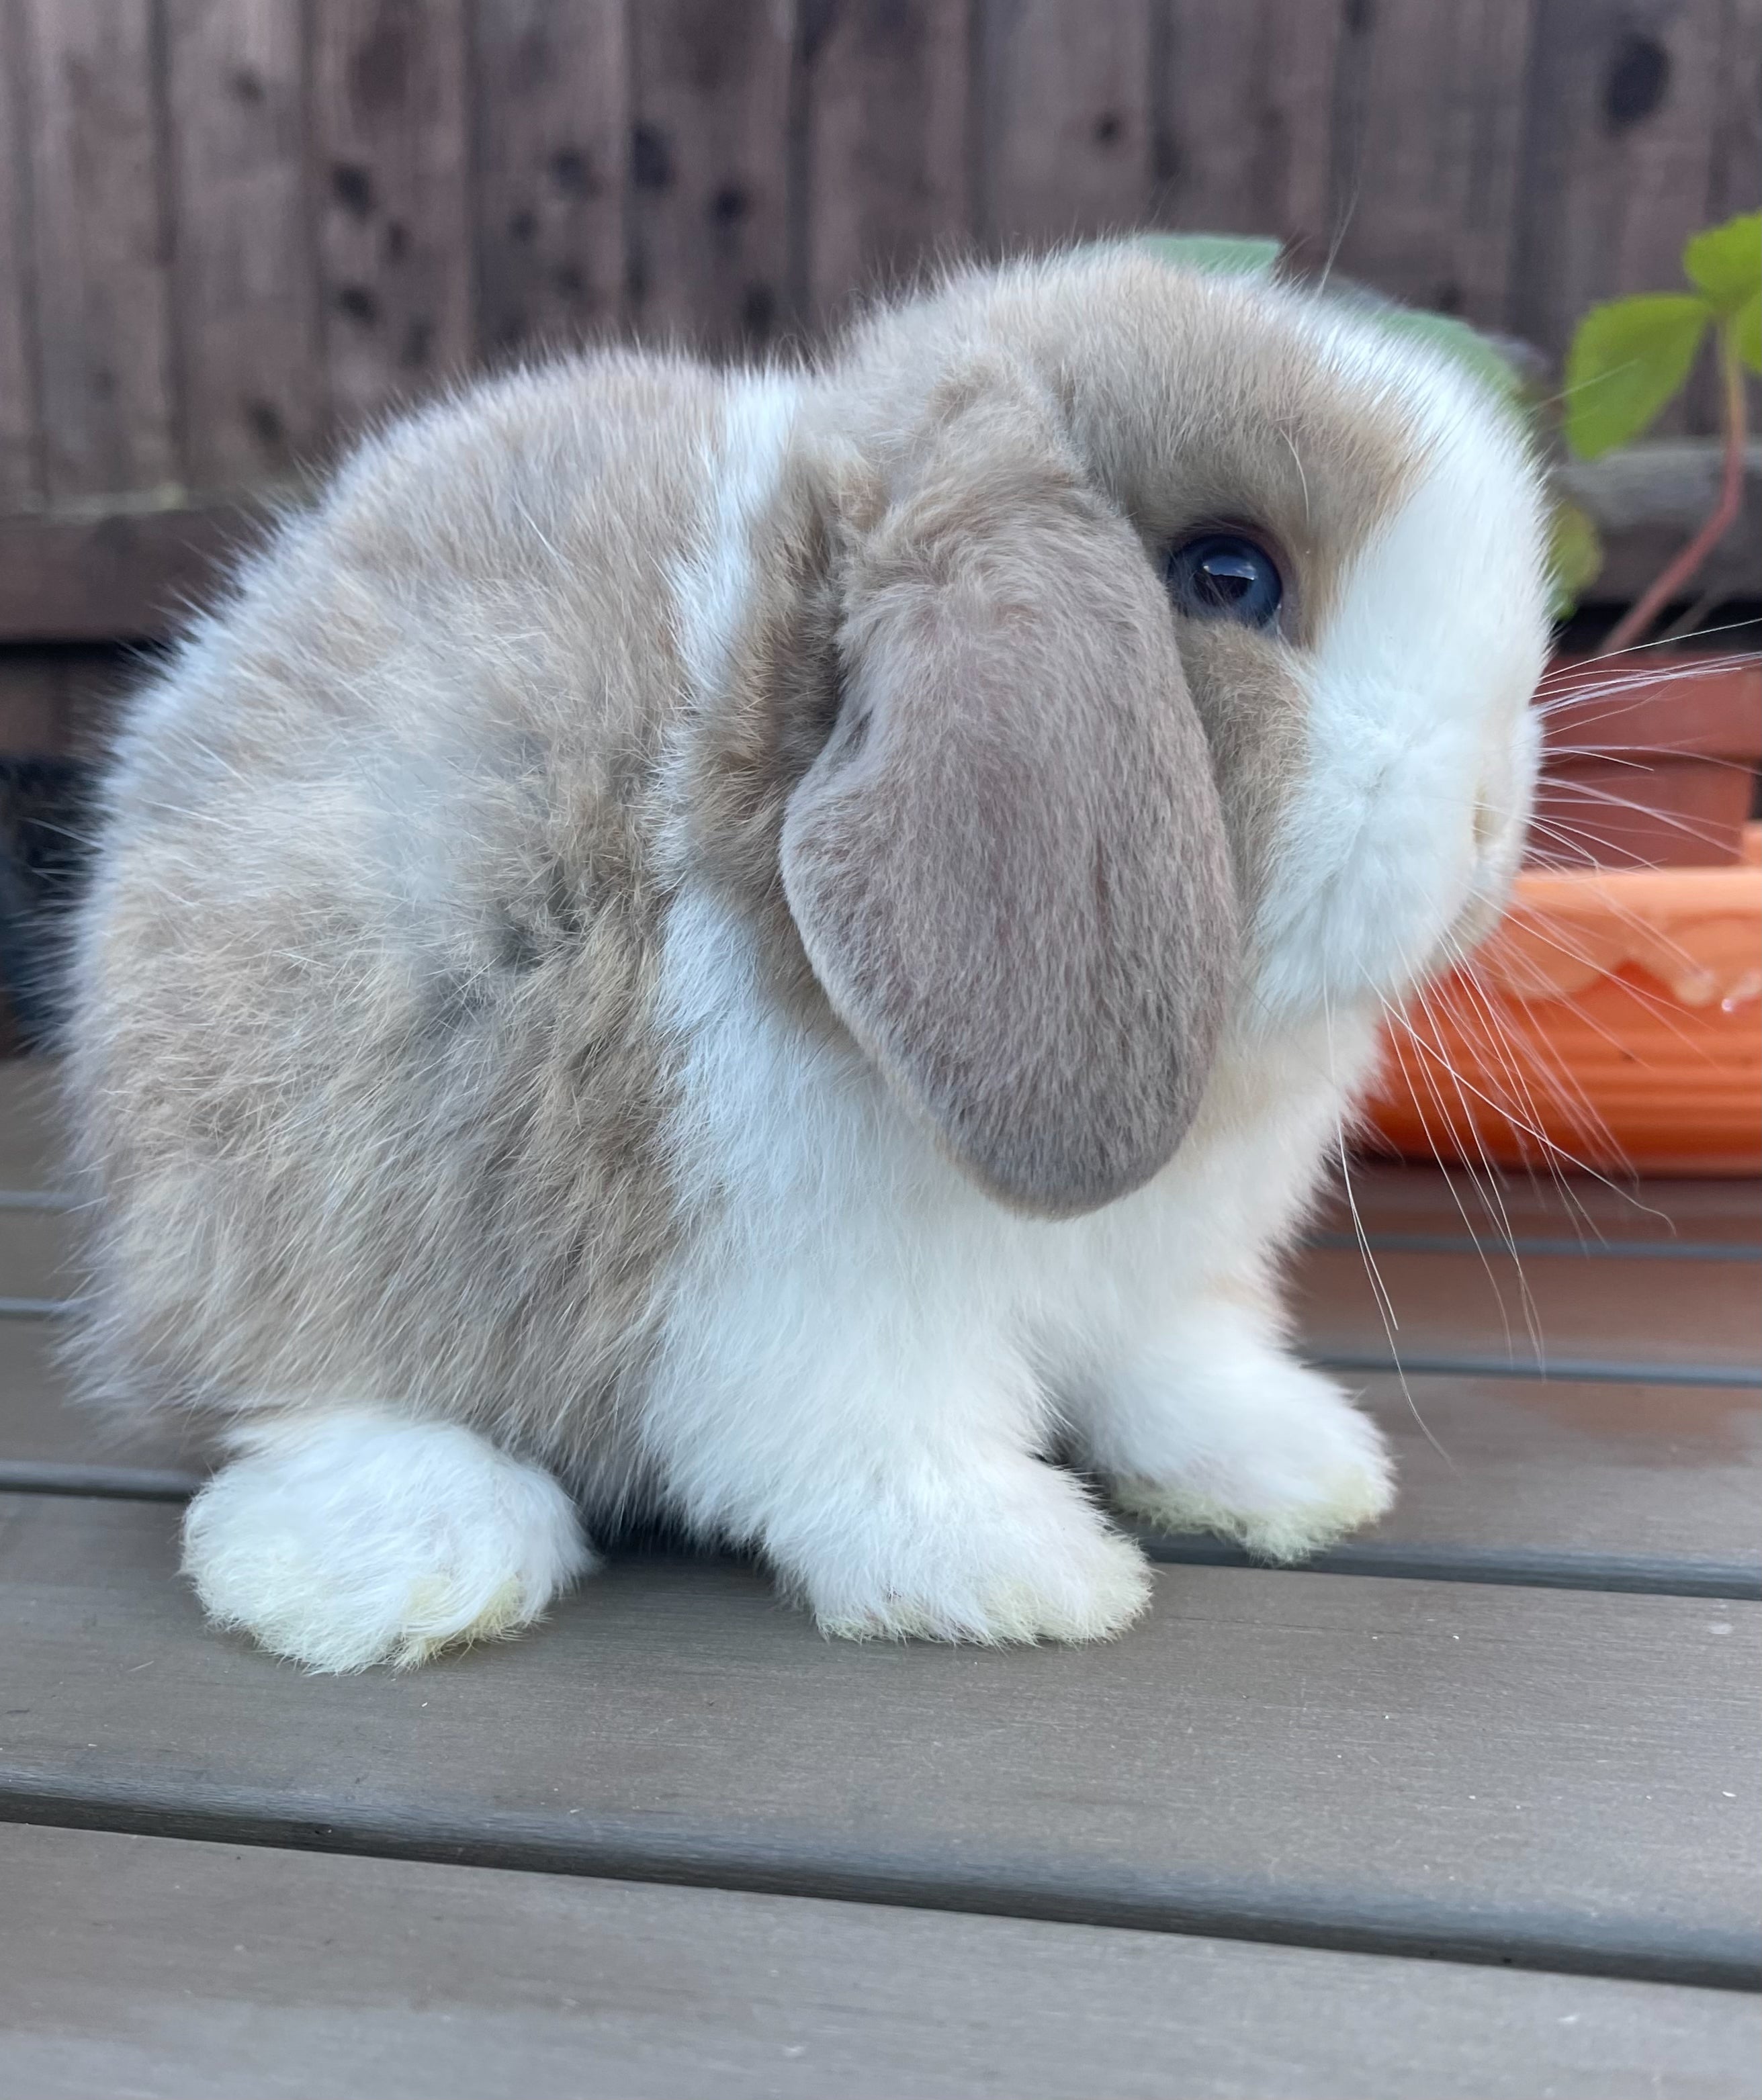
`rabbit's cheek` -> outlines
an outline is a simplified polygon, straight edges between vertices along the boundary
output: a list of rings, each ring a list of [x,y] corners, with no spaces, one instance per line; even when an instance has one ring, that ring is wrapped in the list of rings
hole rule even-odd
[[[1533,500],[1515,481],[1503,452],[1479,458],[1473,432],[1440,435],[1434,469],[1355,562],[1309,663],[1309,752],[1302,779],[1283,810],[1256,922],[1256,987],[1264,1011],[1287,1017],[1342,1003],[1398,996],[1454,958],[1455,946],[1501,902],[1521,846],[1535,770],[1534,731],[1526,706],[1541,671],[1546,646],[1543,569]]]

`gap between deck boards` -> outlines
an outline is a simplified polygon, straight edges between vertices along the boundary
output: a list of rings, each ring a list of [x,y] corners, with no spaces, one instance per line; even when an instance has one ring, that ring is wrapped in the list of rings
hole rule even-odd
[[[175,1789],[18,1772],[0,1775],[0,1820],[202,1841],[845,1901],[1220,1938],[1250,1942],[1755,1992],[1762,1990],[1762,1953],[1751,1937],[1720,1930],[1680,1932],[1672,1945],[1640,1940],[1627,1930],[1512,1913],[1472,1922],[1420,1902],[1371,1903],[1299,1895],[1273,1905],[1262,1895],[1221,1883],[1166,1882],[1135,1891],[1070,1871],[1036,1871],[1031,1862],[902,1853],[833,1859],[779,1844],[701,1831],[687,1834],[620,1815],[572,1822],[567,1833],[533,1817],[492,1815],[453,1826],[434,1815],[398,1817],[254,1789],[228,1789],[222,1799],[191,1798]]]
[[[1608,1554],[1583,1551],[1465,1546],[1395,1541],[1350,1541],[1286,1568],[1256,1559],[1225,1540],[1200,1534],[1168,1534],[1142,1530],[1136,1533],[1149,1559],[1159,1564],[1239,1568],[1275,1573],[1283,1572],[1762,1602],[1762,1565],[1697,1557]],[[188,1500],[201,1485],[201,1476],[183,1471],[15,1461],[0,1462],[0,1492],[174,1503]]]
[[[1521,1259],[1526,1256],[1596,1260],[1680,1260],[1762,1263],[1762,1243],[1698,1241],[1638,1240],[1588,1242],[1574,1238],[1517,1234],[1512,1237],[1371,1230],[1362,1235],[1347,1231],[1318,1231],[1299,1242],[1300,1248],[1349,1251],[1471,1254]]]

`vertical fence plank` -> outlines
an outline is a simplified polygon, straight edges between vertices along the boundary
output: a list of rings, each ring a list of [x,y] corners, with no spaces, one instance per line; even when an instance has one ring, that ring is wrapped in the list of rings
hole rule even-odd
[[[473,346],[463,0],[317,0],[311,64],[325,356],[333,416],[347,430],[399,399],[420,394],[468,365]]]
[[[1762,0],[1727,0],[1719,74],[1719,101],[1715,112],[1711,188],[1706,212],[1710,223],[1762,205]]]
[[[475,195],[479,342],[489,352],[571,346],[616,324],[623,311],[629,122],[628,31],[625,0],[479,0],[474,17],[473,82],[478,148]]]
[[[1558,351],[1565,346],[1579,315],[1592,302],[1635,290],[1668,289],[1680,282],[1680,253],[1686,235],[1705,222],[1714,175],[1723,55],[1719,0],[1542,0],[1529,83],[1526,146],[1518,201],[1512,324],[1525,336]]]
[[[794,181],[804,223],[800,235],[802,302],[809,318],[824,325],[855,294],[897,278],[930,256],[962,250],[972,236],[968,144],[970,24],[966,0],[803,0],[798,45],[801,152]]]
[[[834,315],[851,293],[970,241],[1037,241],[1142,220],[1283,235],[1317,260],[1348,210],[1340,267],[1389,291],[1511,326],[1557,352],[1592,300],[1676,281],[1681,240],[1694,226],[1754,204],[1762,180],[1762,0],[0,0],[0,510],[192,482],[228,485],[273,474],[392,399],[468,366],[476,349],[577,339],[625,319],[722,346]],[[1705,373],[1690,396],[1696,427],[1711,413]]]
[[[119,696],[144,677],[142,661],[125,650],[103,645],[55,648],[11,647],[0,651],[0,755],[47,757],[100,756],[115,719]]]
[[[179,479],[170,346],[167,227],[164,207],[152,9],[148,0],[22,0],[22,82],[29,123],[37,354],[46,491],[51,501],[165,487]]]
[[[0,0],[0,510],[18,510],[35,505],[42,496],[38,437],[38,406],[32,355],[33,275],[27,259],[29,184],[21,33],[13,0]]]
[[[793,0],[642,0],[634,14],[635,127],[633,135],[633,313],[647,336],[676,333],[716,348],[766,342],[784,320],[788,267],[788,135],[795,12]]]
[[[198,488],[225,489],[283,474],[319,447],[325,429],[315,270],[306,174],[304,58],[299,11],[283,0],[166,0],[166,50],[174,224],[173,320],[183,408],[187,478]]]
[[[1515,207],[1533,8],[1524,0],[1379,0],[1375,7],[1349,9],[1336,73],[1334,210],[1340,226],[1339,267],[1393,294],[1490,326],[1507,325],[1510,301],[1511,226]]]
[[[1716,72],[1707,198],[1700,223],[1716,225],[1738,213],[1755,210],[1762,203],[1762,0],[1725,0],[1720,59]],[[1708,355],[1693,377],[1678,416],[1684,429],[1699,433],[1716,432],[1724,419],[1722,392],[1715,360]]]
[[[1341,15],[1340,0],[1167,0],[1159,70],[1159,217],[1189,231],[1274,235],[1305,262],[1324,261],[1333,235],[1330,183],[1333,80]]]
[[[1149,215],[1155,183],[1151,11],[1148,0],[1117,0],[1106,7],[1075,8],[1060,0],[980,0],[978,216],[981,236],[990,248],[1037,245],[1141,225]]]

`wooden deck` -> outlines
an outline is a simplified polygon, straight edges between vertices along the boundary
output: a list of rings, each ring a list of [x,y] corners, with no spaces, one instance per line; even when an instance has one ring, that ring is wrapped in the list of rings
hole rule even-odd
[[[57,1208],[39,1067],[0,1074],[0,2091],[17,2100],[65,2095],[802,2095],[1475,2096],[1762,2096],[1756,1649],[1761,1642],[1762,1223],[1753,1186],[1504,1190],[1521,1271],[1472,1193],[1432,1172],[1367,1171],[1358,1191],[1410,1367],[1405,1392],[1342,1210],[1303,1258],[1300,1303],[1312,1355],[1349,1368],[1398,1446],[1405,1492],[1388,1522],[1302,1573],[1265,1572],[1206,1539],[1163,1539],[1154,1614],[1114,1647],[1006,1653],[827,1643],[743,1566],[630,1554],[530,1639],[406,1675],[317,1679],[205,1630],[174,1569],[178,1507],[198,1461],[171,1445],[120,1446],[61,1405],[51,1348],[67,1216]]]

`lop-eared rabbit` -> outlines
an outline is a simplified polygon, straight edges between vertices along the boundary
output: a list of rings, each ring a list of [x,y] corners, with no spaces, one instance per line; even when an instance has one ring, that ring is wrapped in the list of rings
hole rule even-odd
[[[680,357],[605,351],[486,382],[386,429],[279,532],[135,704],[121,739],[74,957],[68,1082],[95,1230],[79,1364],[95,1401],[207,1423],[224,1460],[188,1511],[185,1565],[212,1618],[322,1670],[401,1662],[528,1625],[594,1564],[590,1534],[639,1513],[760,1552],[829,1633],[1007,1642],[1113,1636],[1146,1604],[1146,1564],[1106,1508],[1298,1558],[1384,1510],[1392,1477],[1379,1434],[1336,1386],[1287,1351],[1276,1269],[1371,1072],[1380,1012],[1495,920],[1526,830],[1546,624],[1540,482],[1520,430],[1472,377],[1363,310],[1278,283],[1186,272],[1128,245],[964,273],[866,315],[814,365],[718,371]]]

